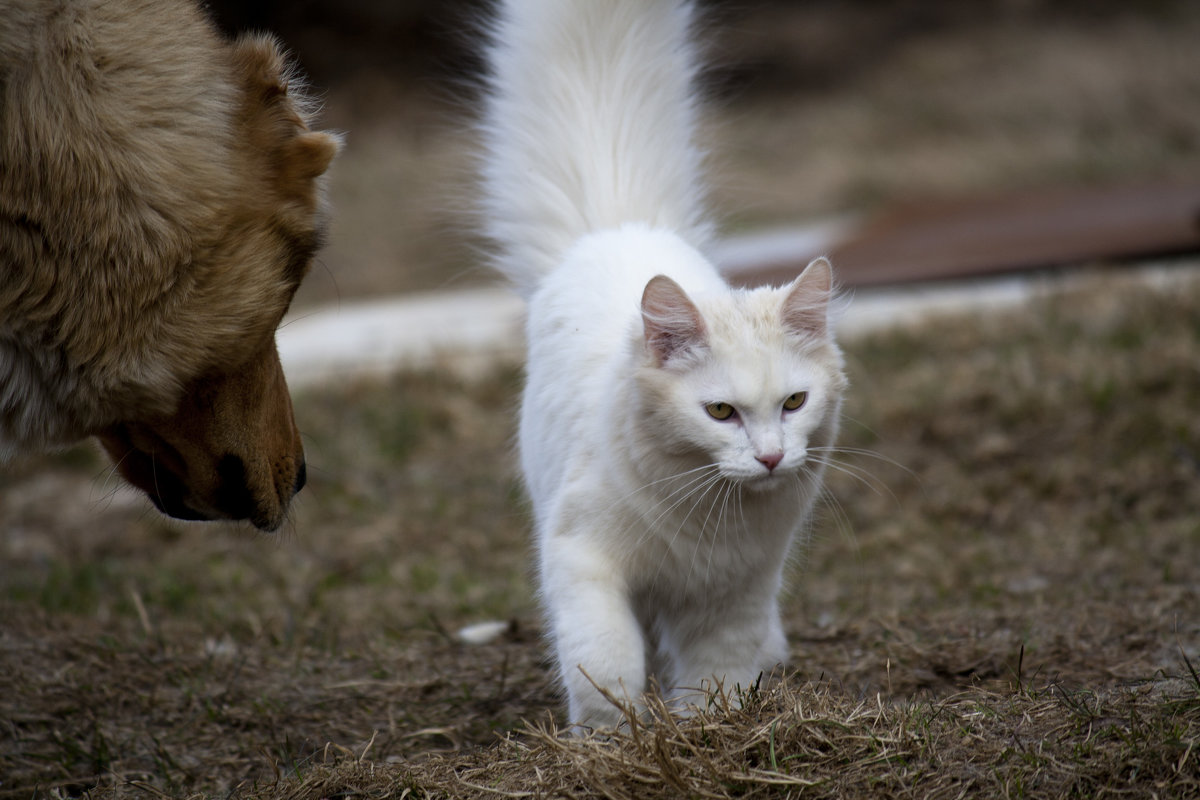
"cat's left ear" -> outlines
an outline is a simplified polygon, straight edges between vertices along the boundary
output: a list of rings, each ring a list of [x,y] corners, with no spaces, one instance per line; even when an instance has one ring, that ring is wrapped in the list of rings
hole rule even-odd
[[[810,262],[803,272],[787,287],[788,293],[783,305],[783,320],[785,327],[797,335],[825,337],[828,331],[828,311],[833,292],[832,266],[826,258],[820,257]]]
[[[663,275],[658,275],[650,280],[645,287],[641,304],[645,341],[648,352],[654,357],[658,366],[663,366],[672,356],[705,342],[706,326],[698,309],[680,286],[673,280]]]

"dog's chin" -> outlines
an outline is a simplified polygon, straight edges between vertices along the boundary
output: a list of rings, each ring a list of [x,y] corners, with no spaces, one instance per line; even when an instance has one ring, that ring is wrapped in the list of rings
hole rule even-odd
[[[193,522],[232,521],[248,521],[258,529],[267,533],[275,532],[283,522],[282,514],[274,518],[268,514],[257,512],[243,516],[235,516],[227,513],[209,512],[196,509],[180,496],[173,497],[143,489],[156,508],[165,515],[174,519]]]
[[[138,487],[143,489],[156,508],[166,516],[183,521],[213,521],[219,518],[213,515],[194,509],[181,499],[177,497],[168,497],[159,492],[147,491],[142,487]]]

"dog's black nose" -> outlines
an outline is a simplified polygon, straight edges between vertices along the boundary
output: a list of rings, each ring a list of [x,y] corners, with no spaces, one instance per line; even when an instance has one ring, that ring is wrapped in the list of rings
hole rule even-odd
[[[306,462],[302,461],[296,474],[293,494],[298,494],[306,484],[307,476]]]
[[[245,465],[241,457],[231,454],[226,454],[218,461],[217,468],[219,483],[215,498],[216,504],[220,511],[235,519],[250,519],[256,511],[256,503],[248,485]]]

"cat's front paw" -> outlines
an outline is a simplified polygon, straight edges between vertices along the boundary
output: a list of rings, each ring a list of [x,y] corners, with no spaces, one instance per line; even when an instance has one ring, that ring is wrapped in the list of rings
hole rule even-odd
[[[602,686],[590,679],[584,671],[580,670],[581,677],[586,679],[569,688],[568,712],[571,732],[576,735],[607,735],[629,726],[631,721],[641,715],[645,709],[645,699],[639,694],[631,696],[620,682],[615,689]]]

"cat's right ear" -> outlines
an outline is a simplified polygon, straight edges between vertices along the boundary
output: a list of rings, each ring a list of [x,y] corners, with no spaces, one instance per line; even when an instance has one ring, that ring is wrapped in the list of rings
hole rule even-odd
[[[833,293],[832,267],[826,258],[821,257],[810,262],[804,271],[791,283],[783,308],[783,322],[796,335],[823,337],[827,335],[829,306]]]
[[[660,274],[648,282],[643,293],[641,309],[646,347],[658,366],[662,366],[671,358],[705,342],[706,326],[699,311],[681,287],[673,280]]]

